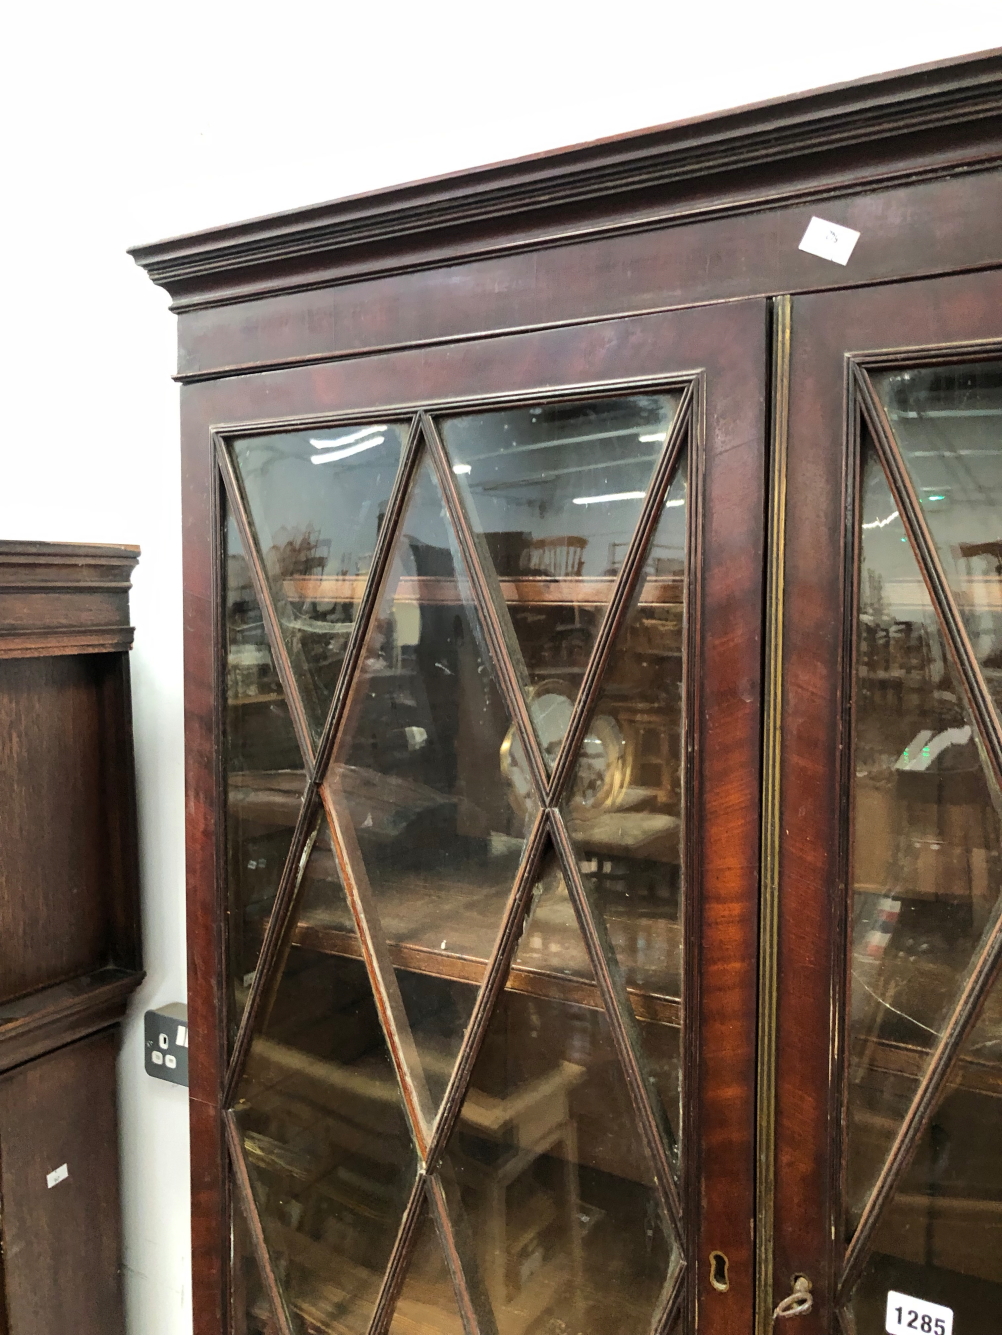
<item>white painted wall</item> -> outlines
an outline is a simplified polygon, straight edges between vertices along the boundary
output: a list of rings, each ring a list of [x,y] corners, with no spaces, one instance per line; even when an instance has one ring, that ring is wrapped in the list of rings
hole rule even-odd
[[[148,981],[135,1000],[121,1061],[127,1282],[130,1335],[181,1335],[190,1328],[186,1111],[184,1093],[142,1074],[142,1010],[184,996],[182,708],[177,394],[172,382],[174,330],[166,299],[124,255],[127,244],[671,120],[1002,44],[1000,0],[840,0],[822,7],[805,0],[711,0],[707,4],[523,0],[491,5],[449,0],[348,4],[341,0],[139,2],[38,0],[8,10],[0,91],[5,199],[0,222],[6,266],[2,291],[0,537],[139,542],[143,549],[132,600],[137,634],[133,661]]]

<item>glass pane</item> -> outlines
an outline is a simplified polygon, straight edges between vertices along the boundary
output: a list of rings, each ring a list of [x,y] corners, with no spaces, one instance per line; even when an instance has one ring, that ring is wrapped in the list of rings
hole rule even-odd
[[[445,1161],[456,1182],[479,1253],[477,1260],[500,1330],[567,1330],[587,1335],[611,1335],[648,1329],[666,1278],[677,1263],[607,1019],[586,963],[573,908],[552,853],[541,874],[514,966],[525,976],[539,959],[572,961],[570,980],[556,963],[548,990],[532,996],[506,986],[489,1026]],[[587,972],[584,988],[573,979]]]
[[[236,1032],[256,965],[265,923],[269,917],[305,790],[305,771],[269,646],[236,525],[231,516],[226,525],[225,596],[227,659],[224,759],[227,795],[227,870],[231,1001],[230,1012],[231,1034]]]
[[[538,405],[442,420],[440,427],[487,565],[497,576],[498,599],[508,608],[515,640],[524,662],[530,709],[546,763],[552,767],[601,621],[639,515],[642,502],[674,417],[679,395],[666,394]]]
[[[465,572],[430,463],[420,463],[327,783],[333,799],[357,841],[361,875],[367,878],[396,969],[405,1008],[431,1100],[437,1107],[453,1065],[487,960],[492,952],[536,804],[531,794],[512,789],[502,772],[501,750],[510,724]]]
[[[297,944],[295,934],[279,964],[277,987],[259,1019],[235,1108],[253,1189],[277,1276],[299,1330],[337,1331],[341,1335],[364,1335],[375,1305],[386,1266],[418,1167],[404,1110],[357,939],[340,955]],[[322,829],[313,850],[303,892],[307,907],[320,898],[344,898],[327,835]],[[341,922],[348,922],[346,905],[339,912]]]
[[[465,1335],[452,1282],[434,1221],[425,1204],[419,1225],[417,1241],[389,1328],[390,1335]]]
[[[232,1251],[231,1282],[233,1323],[232,1335],[278,1335],[269,1300],[254,1253],[244,1215],[236,1196],[236,1190],[232,1189]]]
[[[864,448],[856,712],[855,838],[852,935],[848,1161],[849,1229],[855,1225],[954,1004],[979,942],[996,913],[1000,890],[999,827],[972,729],[952,674],[933,608],[870,442]]]
[[[231,446],[233,461],[239,475],[292,668],[314,736],[319,736],[335,689],[406,438],[406,424],[385,424],[368,426],[328,428],[237,439]]]
[[[922,505],[923,512],[997,708],[1002,712],[1002,361],[878,373],[873,378]]]
[[[1002,977],[996,981],[980,1019],[963,1046],[959,1063],[926,1127],[911,1166],[877,1227],[872,1253],[851,1301],[859,1335],[883,1331],[888,1291],[918,1298],[952,1309],[956,1335],[996,1335],[1002,1328]]]
[[[609,940],[627,984],[657,1094],[676,1133],[680,1125],[680,1024],[682,953],[681,817],[682,813],[683,679],[687,461],[683,454],[647,555],[644,573],[614,646],[562,810],[583,877],[605,919]]]

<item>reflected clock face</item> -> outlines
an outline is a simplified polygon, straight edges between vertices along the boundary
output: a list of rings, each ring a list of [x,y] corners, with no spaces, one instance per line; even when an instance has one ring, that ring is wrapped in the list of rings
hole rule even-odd
[[[586,817],[607,809],[614,804],[626,782],[625,741],[616,721],[608,715],[599,715],[591,721],[581,747],[571,786],[570,805],[575,816]],[[571,718],[573,699],[569,689],[560,681],[546,681],[535,687],[529,703],[529,711],[547,769],[552,771]],[[501,768],[510,786],[510,798],[514,808],[522,815],[532,801],[532,787],[525,750],[513,724],[501,746]]]

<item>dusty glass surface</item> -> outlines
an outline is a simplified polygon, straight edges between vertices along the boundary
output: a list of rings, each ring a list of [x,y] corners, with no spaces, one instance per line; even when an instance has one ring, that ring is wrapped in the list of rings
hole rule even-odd
[[[681,859],[684,621],[687,461],[683,454],[647,555],[643,573],[614,646],[562,810],[583,880],[605,922],[612,951],[627,986],[648,1058],[649,1071],[676,1136],[680,1123],[680,1066],[679,1035],[682,968],[682,878]]]
[[[277,984],[266,996],[234,1107],[253,1190],[276,1275],[299,1332],[316,1329],[364,1335],[418,1167],[400,1095],[356,936],[346,926],[341,955],[323,952],[299,924],[299,914],[282,956]],[[343,894],[327,838],[321,829],[304,882],[304,915],[315,898]],[[348,923],[346,907],[339,916]]]
[[[393,423],[318,429],[235,439],[230,448],[243,490],[281,631],[313,735],[319,736],[335,689],[406,438],[407,425]]]
[[[952,1309],[955,1335],[996,1335],[1002,1328],[1002,980],[996,981],[980,1018],[962,1048],[960,1059],[921,1137],[915,1158],[878,1224],[871,1254],[851,1301],[859,1335],[883,1331],[888,1291],[915,1297]],[[913,1328],[922,1332],[921,1316]]]
[[[414,1252],[398,1297],[389,1329],[391,1335],[464,1335],[464,1328],[458,1307],[454,1288],[447,1267],[443,1250],[434,1221],[426,1204],[422,1209]]]
[[[263,617],[254,593],[245,556],[233,518],[226,523],[225,608],[226,660],[224,759],[226,797],[227,872],[231,1006],[230,1013],[231,1033],[235,1032],[255,970],[265,923],[270,914],[305,789],[305,771],[265,632]]]
[[[662,394],[548,404],[442,419],[439,425],[475,532],[479,535],[483,564],[495,577],[495,599],[510,615],[514,653],[522,659],[530,710],[547,766],[555,761],[591,650],[638,518],[644,496],[674,418],[679,395]]]
[[[857,678],[849,1056],[848,1229],[853,1229],[952,1010],[974,957],[998,910],[1000,887],[1000,828],[970,720],[958,690],[931,602],[871,444],[864,447]]]
[[[917,491],[925,517],[997,710],[1002,714],[1002,361],[875,373],[873,379]]]
[[[530,795],[516,803],[502,769],[501,752],[510,724],[468,580],[429,460],[422,461],[415,479],[327,781],[330,801],[339,813],[357,883],[388,941],[421,1070],[413,1073],[428,1088],[430,1110],[438,1106],[474,1004],[476,991],[497,936],[535,806]]]
[[[651,1170],[594,978],[584,961],[584,943],[570,944],[577,924],[564,883],[551,854],[542,871],[512,973],[490,1023],[442,1169],[453,1185],[498,1330],[574,1331],[587,1335],[608,1335],[647,1330],[678,1259],[653,1186]],[[570,972],[582,978],[573,994],[565,985],[563,1001],[520,993],[518,974],[557,956],[571,961]]]

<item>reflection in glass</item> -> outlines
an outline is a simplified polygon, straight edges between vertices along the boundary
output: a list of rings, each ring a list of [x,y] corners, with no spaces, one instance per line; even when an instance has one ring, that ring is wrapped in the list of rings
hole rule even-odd
[[[441,420],[440,427],[486,565],[496,576],[500,599],[507,607],[526,673],[530,710],[547,766],[554,762],[600,624],[635,526],[656,463],[662,452],[678,403],[677,394],[545,404]]]
[[[875,373],[873,378],[922,505],[922,509],[996,707],[1002,716],[1002,363],[996,361]]]
[[[234,1202],[232,1209],[232,1241],[231,1288],[233,1296],[232,1309],[232,1335],[276,1335],[276,1328],[269,1298],[265,1288],[251,1242],[249,1230],[242,1209],[236,1199],[236,1189],[231,1184],[231,1196]]]
[[[224,762],[227,796],[227,840],[231,1006],[230,1011],[231,1033],[236,1031],[256,965],[265,921],[270,914],[305,789],[305,771],[265,632],[263,617],[254,592],[244,551],[232,516],[226,524],[225,615],[227,657]]]
[[[279,1283],[300,1331],[316,1329],[363,1335],[375,1306],[383,1275],[415,1177],[416,1161],[396,1080],[356,937],[345,955],[330,954],[296,943],[302,939],[298,927],[282,956],[278,984],[262,1009],[235,1107],[253,1191]],[[320,835],[310,860],[320,869],[305,878],[307,901],[342,893],[326,836]],[[347,923],[346,905],[338,916]]]
[[[581,1331],[593,1335],[646,1331],[677,1259],[657,1197],[628,1092],[593,976],[588,968],[570,899],[552,854],[543,868],[515,961],[515,970],[530,971],[542,959],[550,969],[585,975],[575,993],[565,985],[561,1001],[520,994],[508,983],[488,1028],[443,1169],[455,1183],[478,1252],[477,1261],[499,1330]]]
[[[380,922],[388,940],[422,1073],[434,1107],[444,1092],[513,884],[534,802],[511,803],[498,756],[510,724],[465,571],[430,462],[424,459],[415,478],[328,779],[328,790],[349,838],[357,841],[356,879],[366,878]]]
[[[415,1248],[395,1308],[389,1329],[390,1335],[465,1335],[454,1290],[437,1230],[426,1203],[422,1208]]]
[[[1002,978],[997,979],[980,1018],[962,1048],[960,1059],[921,1137],[915,1158],[877,1226],[872,1253],[851,1300],[859,1335],[883,1330],[887,1290],[918,1296],[953,1310],[957,1335],[994,1335],[1002,1329]]]
[[[231,448],[291,664],[314,736],[321,732],[339,675],[406,438],[405,424],[373,424],[281,433],[235,440]]]
[[[853,1229],[946,1023],[978,947],[997,912],[1000,889],[999,826],[969,718],[954,680],[934,611],[872,444],[865,442],[863,462],[854,803],[855,845],[853,874],[848,1157],[848,1226]]]
[[[647,555],[644,572],[615,643],[562,811],[583,878],[605,920],[610,942],[628,987],[655,1084],[671,1125],[677,1133],[680,1123],[680,1070],[679,1033],[682,957],[682,896],[680,842],[682,807],[682,739],[687,460],[683,453]]]

